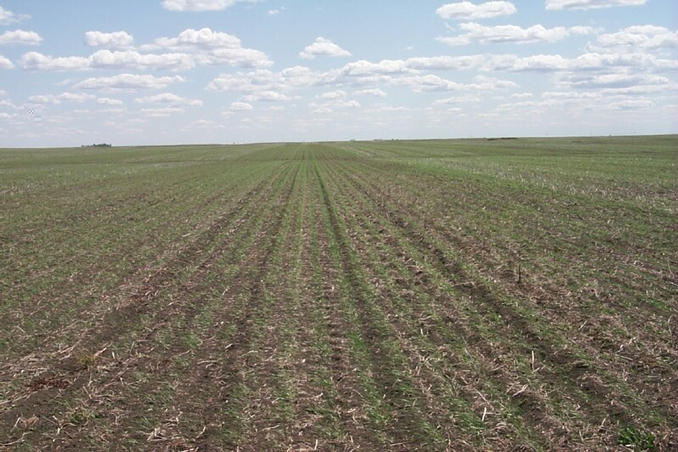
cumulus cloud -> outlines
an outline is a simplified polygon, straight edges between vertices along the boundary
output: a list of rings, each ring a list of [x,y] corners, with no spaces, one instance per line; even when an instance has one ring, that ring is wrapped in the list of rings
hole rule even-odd
[[[478,101],[464,98],[464,93],[472,92],[479,93],[517,89],[519,84],[505,77],[488,77],[491,73],[544,72],[553,73],[553,81],[564,90],[582,91],[591,90],[603,91],[608,95],[639,95],[667,88],[667,78],[656,74],[660,71],[678,69],[678,61],[660,58],[643,52],[588,52],[573,58],[556,54],[543,54],[524,56],[512,54],[482,54],[476,55],[420,57],[396,60],[368,61],[364,60],[354,61],[337,68],[324,71],[315,71],[303,66],[287,68],[277,72],[262,69],[246,72],[226,73],[214,79],[208,86],[210,90],[231,92],[240,95],[239,102],[298,99],[307,88],[323,88],[315,97],[316,101],[312,106],[315,113],[326,113],[334,111],[350,102],[347,92],[359,95],[385,96],[385,87],[403,87],[415,92],[452,92],[455,96],[435,105],[446,105],[454,103]],[[444,77],[430,71],[452,71],[456,73],[463,70],[477,73],[471,80]],[[512,101],[523,101],[529,94],[522,92]],[[644,72],[659,78],[635,77]]]
[[[226,33],[214,32],[207,28],[199,30],[188,29],[173,38],[160,38],[152,45],[141,46],[142,51],[158,50],[158,53],[142,53],[135,49],[119,50],[101,49],[88,56],[77,56],[55,57],[35,52],[27,52],[21,59],[21,66],[27,70],[78,70],[101,69],[154,70],[188,70],[200,65],[227,64],[232,66],[251,67],[269,66],[273,64],[264,53],[254,49],[243,48],[238,37]],[[90,45],[117,48],[128,47],[133,41],[133,37],[125,32],[106,33],[88,32],[85,37]]]
[[[305,47],[299,54],[300,57],[306,59],[313,59],[319,56],[342,57],[351,56],[351,53],[333,42],[323,37],[318,37],[313,43]]]
[[[394,79],[390,82],[395,85],[404,85],[410,87],[414,92],[435,91],[489,91],[517,87],[517,84],[511,81],[481,76],[476,76],[472,83],[462,83],[450,80],[431,74],[423,75],[412,75]]]
[[[39,45],[43,40],[41,36],[37,33],[33,31],[17,30],[12,31],[7,31],[1,34],[0,35],[0,45],[18,44],[23,45]]]
[[[370,88],[372,89],[367,89],[359,90],[354,93],[356,95],[366,95],[378,97],[386,97],[387,93],[382,90],[378,88]]]
[[[573,35],[586,35],[594,32],[593,28],[584,26],[562,27],[547,28],[541,25],[536,25],[526,28],[514,25],[485,26],[480,24],[471,22],[472,23],[463,23],[458,27],[466,33],[451,37],[438,37],[437,40],[451,46],[466,45],[476,41],[482,44],[514,42],[515,43],[555,42],[566,38]]]
[[[66,92],[59,95],[48,94],[44,95],[34,95],[29,97],[28,99],[30,103],[39,104],[60,104],[63,102],[70,102],[81,103],[95,98],[92,95],[83,93],[76,93]]]
[[[134,41],[133,36],[124,31],[120,31],[108,33],[97,31],[89,31],[85,33],[85,43],[91,47],[102,47],[112,49],[122,49],[131,47]]]
[[[129,90],[152,89],[163,89],[174,83],[186,81],[182,76],[166,76],[158,77],[151,75],[119,74],[119,75],[108,77],[99,77],[89,78],[75,84],[75,88],[90,90]]]
[[[17,14],[4,8],[0,5],[0,25],[8,25],[19,22],[26,19],[30,18],[30,15],[21,14]]]
[[[672,31],[664,27],[649,25],[637,25],[625,28],[615,33],[602,34],[598,36],[597,43],[597,47],[602,48],[618,48],[638,50],[646,50],[662,48],[674,48],[678,47],[678,31]]]
[[[582,10],[605,8],[619,6],[637,6],[646,4],[648,0],[546,0],[546,10],[561,10],[565,9]]]
[[[209,90],[234,92],[243,94],[242,101],[249,102],[264,100],[289,100],[294,91],[303,88],[329,86],[367,86],[361,90],[357,90],[355,94],[372,95],[382,97],[387,94],[380,88],[386,86],[406,86],[416,92],[428,91],[479,90],[491,90],[516,87],[515,82],[478,76],[470,83],[462,83],[445,79],[433,74],[424,74],[409,66],[408,60],[385,60],[375,63],[361,60],[347,64],[340,68],[322,72],[316,72],[304,67],[287,68],[277,73],[267,70],[223,74],[212,81],[208,86]],[[339,89],[319,94],[316,98],[327,101],[345,101],[346,94],[344,90]],[[335,109],[325,104],[315,105],[324,108]]]
[[[631,97],[625,94],[608,90],[582,92],[578,91],[544,92],[540,99],[506,103],[497,106],[495,112],[518,112],[522,114],[526,112],[534,113],[555,110],[562,114],[563,108],[573,108],[580,112],[585,110],[594,111],[598,114],[605,110],[615,112],[641,110],[653,107],[655,104],[650,98],[642,96],[638,97]]]
[[[150,104],[164,104],[172,106],[178,106],[182,105],[191,106],[201,106],[204,104],[201,100],[185,98],[172,93],[163,93],[159,94],[135,99],[136,103]]]
[[[0,69],[10,69],[14,68],[14,64],[8,59],[5,57],[1,55],[0,56]]]
[[[233,102],[230,107],[230,110],[234,112],[250,111],[253,110],[253,106],[251,104],[244,102]]]
[[[573,74],[563,77],[560,83],[565,87],[577,89],[599,89],[603,88],[614,89],[623,89],[642,86],[668,86],[672,82],[666,77],[652,74],[642,73],[616,72],[618,73],[590,74]]]
[[[257,71],[230,73],[220,75],[207,85],[207,89],[215,91],[232,91],[249,93],[261,90],[268,90],[273,89],[278,86],[282,81],[280,76],[275,74],[269,70],[255,70]]]
[[[102,98],[97,98],[96,102],[101,105],[117,106],[122,105],[124,104],[122,100],[104,97],[100,97]]]
[[[266,91],[271,91],[284,94],[289,98],[289,93],[296,89],[314,87],[333,86],[338,87],[343,84],[359,85],[373,81],[386,80],[390,75],[415,72],[405,67],[404,61],[385,60],[377,63],[362,61],[349,63],[340,68],[327,71],[315,71],[303,66],[297,66],[286,68],[279,72],[274,72],[262,69],[248,72],[226,73],[219,76],[207,85],[208,90],[238,92],[249,95],[254,95]]]
[[[25,70],[81,70],[89,68],[90,64],[89,59],[85,57],[53,57],[44,55],[38,52],[28,52],[21,57],[20,64]]]
[[[328,99],[328,100],[345,98],[346,96],[346,92],[342,90],[334,90],[336,91],[331,91],[322,93],[316,96],[316,98],[321,99]]]
[[[614,110],[624,111],[633,110],[644,110],[652,107],[655,103],[648,99],[628,99],[626,100],[621,100],[616,102],[612,102],[609,107]]]
[[[22,56],[20,64],[24,69],[36,71],[59,70],[117,69],[152,70],[175,70],[190,69],[196,65],[190,55],[179,53],[151,54],[142,54],[133,50],[122,51],[100,50],[87,57],[72,56],[68,57],[54,57],[35,52],[28,52]]]
[[[343,74],[347,76],[364,76],[392,74],[411,72],[411,70],[403,60],[382,60],[379,62],[375,63],[364,60],[360,60],[346,64],[340,71]]]
[[[338,99],[332,99],[327,102],[321,103],[310,102],[309,107],[313,113],[318,114],[327,114],[339,109],[356,109],[361,107],[361,105],[358,101],[354,100],[348,100],[340,98]]]
[[[195,63],[191,56],[183,53],[143,54],[133,50],[123,51],[100,50],[91,55],[88,59],[90,68],[105,69],[125,69],[148,70],[158,70],[162,69],[173,70],[179,70],[190,69],[194,67]]]
[[[141,109],[141,111],[145,116],[157,118],[158,117],[166,117],[174,115],[179,113],[183,113],[185,111],[183,108],[175,107],[165,107],[161,108],[149,108]]]
[[[468,1],[462,1],[443,5],[436,10],[437,15],[444,19],[467,20],[475,20],[515,14],[517,10],[514,5],[508,1],[491,1],[479,4],[475,4]]]
[[[94,98],[92,95],[83,93],[77,93],[65,92],[58,96],[60,100],[71,102],[81,103]]]
[[[267,102],[280,102],[287,101],[291,99],[288,95],[275,91],[269,90],[265,90],[256,93],[247,95],[243,97],[243,101],[248,102],[264,101]]]
[[[481,65],[487,61],[488,56],[484,55],[469,55],[465,56],[447,56],[425,57],[416,57],[410,58],[405,61],[405,65],[409,68],[418,69],[449,70],[453,70],[474,69]]]
[[[239,1],[244,1],[242,0],[163,0],[162,4],[165,9],[172,11],[216,11],[223,10],[235,4]]]
[[[57,104],[61,102],[53,95],[33,95],[28,98],[29,103],[42,104]]]
[[[267,67],[273,64],[266,54],[258,50],[243,47],[240,39],[236,36],[227,33],[214,31],[209,28],[203,28],[199,30],[191,29],[184,30],[177,37],[163,37],[156,39],[154,44],[149,46],[143,46],[142,49],[164,48],[170,50],[190,53],[199,64],[228,64],[233,66],[252,67]]]
[[[491,71],[496,70],[519,71],[584,71],[607,70],[614,68],[635,68],[639,70],[652,69],[671,69],[678,68],[678,62],[673,60],[666,60],[657,58],[651,55],[635,53],[623,54],[611,53],[607,54],[595,53],[586,53],[574,58],[567,58],[557,54],[544,54],[521,57],[514,55],[496,55],[489,57],[480,69]]]
[[[455,105],[480,102],[481,98],[477,96],[473,95],[455,95],[457,96],[440,99],[433,102],[433,106],[448,105]]]
[[[203,28],[199,30],[191,29],[187,29],[183,31],[176,37],[162,37],[155,40],[156,44],[161,47],[186,50],[201,49],[228,48],[237,48],[241,46],[241,42],[239,38],[233,35],[226,33],[213,31],[209,28]]]

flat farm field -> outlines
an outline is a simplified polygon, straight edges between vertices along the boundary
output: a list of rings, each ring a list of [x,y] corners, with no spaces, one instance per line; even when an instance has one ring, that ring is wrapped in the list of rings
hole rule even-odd
[[[393,141],[94,149],[0,150],[0,449],[314,450],[621,449],[677,450],[678,441],[678,136],[603,138]]]

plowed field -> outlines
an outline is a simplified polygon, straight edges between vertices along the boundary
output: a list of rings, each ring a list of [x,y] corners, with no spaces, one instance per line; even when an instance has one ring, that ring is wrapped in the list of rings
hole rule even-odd
[[[0,150],[0,449],[316,450],[617,449],[678,449],[678,136],[624,138],[402,141],[94,149]]]

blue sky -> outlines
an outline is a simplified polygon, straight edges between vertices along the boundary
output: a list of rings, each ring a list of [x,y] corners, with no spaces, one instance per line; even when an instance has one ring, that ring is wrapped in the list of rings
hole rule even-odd
[[[676,133],[678,129],[678,3],[674,0],[535,0],[452,2],[420,0],[359,1],[353,0],[199,0],[90,1],[0,0],[0,147],[67,146],[105,141],[117,145],[181,143],[213,143],[403,138],[594,135]]]

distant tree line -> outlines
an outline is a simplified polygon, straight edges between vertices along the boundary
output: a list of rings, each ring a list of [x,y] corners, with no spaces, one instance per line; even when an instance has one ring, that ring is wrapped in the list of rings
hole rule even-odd
[[[83,145],[80,147],[96,147],[107,148],[111,148],[112,146],[112,144],[104,143],[99,143],[101,144]]]

